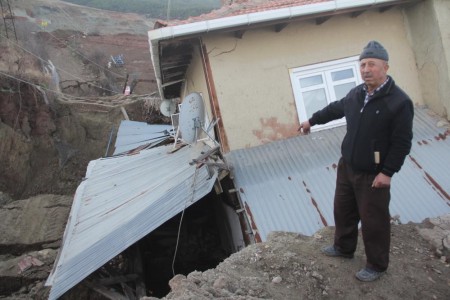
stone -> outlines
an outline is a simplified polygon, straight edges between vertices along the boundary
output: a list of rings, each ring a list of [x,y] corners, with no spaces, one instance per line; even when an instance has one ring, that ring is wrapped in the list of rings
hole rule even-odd
[[[223,276],[218,276],[220,277],[216,279],[213,284],[213,288],[218,289],[226,289],[226,288],[228,284],[227,279]]]
[[[272,283],[278,284],[279,283],[283,280],[282,279],[280,276],[277,276],[272,279]]]
[[[15,251],[14,255],[21,255],[29,249],[36,249],[36,245],[42,246],[47,243],[61,240],[63,236],[73,197],[72,196],[50,195],[41,195],[24,200],[16,200],[0,208],[0,254],[13,246]]]

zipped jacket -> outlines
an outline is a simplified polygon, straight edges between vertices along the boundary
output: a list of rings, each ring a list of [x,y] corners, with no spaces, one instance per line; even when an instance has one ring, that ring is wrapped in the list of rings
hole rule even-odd
[[[376,174],[380,172],[391,177],[395,173],[399,171],[411,149],[413,135],[412,130],[414,111],[413,103],[406,93],[398,87],[390,76],[389,80],[383,88],[372,96],[372,97],[364,107],[365,91],[362,84],[352,89],[343,99],[331,103],[321,110],[316,112],[309,120],[311,126],[318,124],[324,124],[330,121],[344,117],[346,121],[347,131],[342,143],[341,151],[344,161],[351,165],[353,169]],[[374,158],[379,154],[379,159]]]

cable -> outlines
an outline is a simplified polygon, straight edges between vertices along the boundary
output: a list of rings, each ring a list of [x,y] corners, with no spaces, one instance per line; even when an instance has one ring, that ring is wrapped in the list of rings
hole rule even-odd
[[[122,75],[111,71],[112,70],[107,69],[100,65],[96,63],[89,59],[80,52],[77,50],[73,48],[68,45],[66,45],[67,47],[68,48],[75,52],[88,61],[104,70],[109,72],[112,74],[117,76],[121,78],[126,78]],[[58,38],[49,32],[47,32],[48,34],[60,42],[64,42],[64,41]]]
[[[54,90],[49,88],[44,87],[30,82],[16,77],[0,71],[0,75],[2,75],[18,81],[21,82],[25,83],[34,87],[38,89],[42,89],[47,91],[62,95],[66,97],[77,98],[77,97],[72,95],[63,93],[59,91]]]
[[[101,66],[94,62],[89,59],[75,49],[70,47],[71,46],[67,45],[68,48],[74,51],[87,60],[101,68],[106,71],[110,72],[110,73],[120,77],[120,78],[124,78],[125,77],[117,73],[115,73],[107,69],[106,69],[102,66]],[[87,32],[84,30],[69,18],[72,18],[60,7],[58,7],[62,13],[63,12],[66,16],[69,16],[65,18],[71,23],[80,29],[83,34],[84,34]],[[46,32],[51,36],[59,41],[62,41],[56,37],[49,32]]]
[[[175,276],[175,271],[174,266],[176,258],[179,242],[179,241],[181,230],[182,223],[184,214],[187,207],[188,199],[186,199],[185,204],[185,205],[182,212],[178,230],[177,237],[176,245],[174,255],[172,264],[172,268],[173,276]],[[192,196],[190,200],[191,204],[192,203],[194,199],[195,189],[196,178],[197,176],[199,165],[197,164],[195,169],[193,181],[192,186]]]
[[[67,96],[73,97],[72,95],[66,94],[47,88],[43,87],[25,80],[24,80],[0,71],[0,75],[2,75],[18,81],[28,84],[37,88],[43,89],[47,91],[50,91],[55,93],[60,94]]]
[[[22,49],[24,51],[30,54],[43,62],[48,63],[47,61],[35,54],[24,48],[15,42],[9,41],[10,42],[14,44],[18,47]],[[70,73],[62,69],[55,67],[56,69],[65,73],[71,76],[76,79],[83,81],[87,81],[86,80]],[[104,88],[100,86],[94,85],[96,84],[91,84],[91,85],[103,90],[111,92],[116,94],[120,94],[118,92]],[[1,33],[0,36],[0,37],[4,37]]]
[[[30,54],[43,62],[47,64],[48,62],[42,58],[28,50],[24,48],[15,42],[9,41],[14,44],[18,47],[22,49],[24,51]],[[65,73],[75,78],[76,79],[83,81],[85,81],[85,79],[81,78],[66,71],[62,69],[54,67],[56,68],[56,69]],[[118,92],[106,89],[102,87],[97,86],[93,84],[92,85],[97,87],[106,91],[109,91],[118,94]],[[4,36],[0,34],[1,37],[5,37]]]
[[[62,7],[58,6],[58,7],[63,14],[65,15],[67,20],[73,25],[79,29],[80,29],[81,32],[86,33],[86,30],[82,30],[84,29],[76,22],[74,22],[72,18]]]

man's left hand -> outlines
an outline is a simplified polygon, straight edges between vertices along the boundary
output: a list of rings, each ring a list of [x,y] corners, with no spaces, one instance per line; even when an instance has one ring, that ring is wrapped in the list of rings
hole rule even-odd
[[[390,187],[391,179],[392,178],[382,173],[379,173],[375,178],[372,184],[372,188],[386,188]]]

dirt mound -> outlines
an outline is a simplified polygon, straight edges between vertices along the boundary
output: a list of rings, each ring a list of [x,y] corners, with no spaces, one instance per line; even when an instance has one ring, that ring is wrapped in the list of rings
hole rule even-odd
[[[416,224],[392,226],[391,263],[387,273],[376,282],[364,283],[357,281],[353,274],[366,264],[363,246],[359,243],[354,259],[324,257],[320,252],[320,248],[331,243],[333,239],[333,228],[328,227],[318,232],[311,238],[292,233],[277,232],[270,235],[267,242],[249,246],[228,258],[215,269],[204,272],[193,272],[186,276],[177,275],[170,281],[171,291],[164,299],[316,299],[447,299],[450,288],[450,269],[448,264],[436,257],[432,248],[417,232]],[[157,299],[149,297],[145,299]]]

